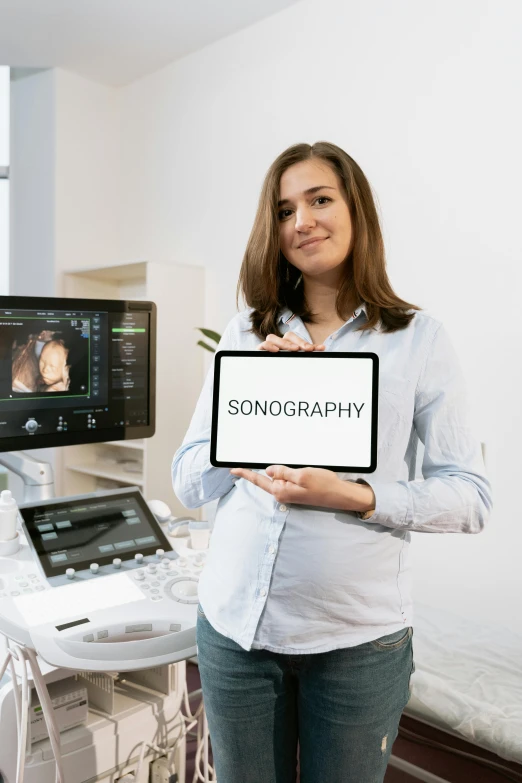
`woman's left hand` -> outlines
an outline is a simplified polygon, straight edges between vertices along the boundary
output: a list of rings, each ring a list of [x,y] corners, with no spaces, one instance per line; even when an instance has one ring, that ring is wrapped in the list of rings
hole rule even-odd
[[[278,502],[312,505],[343,510],[364,510],[371,507],[371,497],[373,493],[370,487],[339,479],[335,472],[325,469],[307,467],[305,468],[293,469],[283,465],[273,465],[266,468],[267,476],[242,468],[234,468],[229,472],[234,475],[243,478],[273,495]]]

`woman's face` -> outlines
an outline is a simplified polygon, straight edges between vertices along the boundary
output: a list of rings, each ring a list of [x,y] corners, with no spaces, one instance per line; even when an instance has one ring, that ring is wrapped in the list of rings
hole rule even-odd
[[[40,356],[39,365],[40,374],[44,382],[48,386],[54,384],[63,379],[64,369],[67,357],[67,352],[64,346],[51,342],[46,344],[43,348]]]
[[[287,260],[301,271],[304,277],[338,277],[342,265],[352,248],[352,225],[348,205],[338,176],[326,162],[316,159],[297,163],[286,169],[281,178],[278,213],[279,217],[281,250]]]

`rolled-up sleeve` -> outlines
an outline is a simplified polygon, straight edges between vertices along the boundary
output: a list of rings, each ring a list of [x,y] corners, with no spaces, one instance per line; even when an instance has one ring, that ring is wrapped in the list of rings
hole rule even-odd
[[[469,419],[469,406],[465,383],[458,358],[444,326],[439,324],[429,345],[425,362],[416,389],[413,425],[424,446],[422,469],[423,481],[378,482],[371,479],[358,479],[358,483],[367,483],[372,487],[376,500],[375,511],[367,521],[388,527],[435,533],[479,533],[485,528],[492,506],[491,486],[486,476],[480,441],[473,433]]]
[[[182,504],[187,508],[192,509],[223,496],[232,489],[239,477],[231,475],[228,468],[216,468],[210,464],[210,445],[214,374],[214,361],[208,372],[187,432],[181,445],[174,455],[172,466],[172,479],[174,492]],[[235,350],[237,346],[234,337],[234,321],[231,321],[225,331],[216,350]]]

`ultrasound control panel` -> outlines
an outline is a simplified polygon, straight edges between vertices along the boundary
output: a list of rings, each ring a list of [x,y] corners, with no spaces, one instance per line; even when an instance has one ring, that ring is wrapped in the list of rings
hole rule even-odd
[[[31,503],[20,507],[22,533],[19,553],[0,559],[0,632],[17,642],[33,648],[45,661],[54,666],[91,671],[126,671],[157,666],[191,657],[197,653],[195,633],[199,578],[208,553],[186,548],[176,552],[137,488],[106,491],[102,496],[93,494]]]

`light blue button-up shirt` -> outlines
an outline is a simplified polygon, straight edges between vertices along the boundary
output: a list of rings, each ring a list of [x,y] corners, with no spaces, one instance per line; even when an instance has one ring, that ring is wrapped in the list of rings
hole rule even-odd
[[[325,341],[325,351],[374,352],[379,356],[378,465],[373,474],[337,473],[342,480],[363,479],[375,490],[376,509],[368,521],[360,520],[354,512],[297,504],[279,504],[270,493],[209,463],[213,384],[213,365],[209,371],[184,441],[174,456],[172,470],[174,493],[187,508],[195,508],[219,497],[207,561],[199,582],[199,600],[212,627],[246,649],[264,649],[287,654],[317,653],[359,645],[413,624],[410,553],[411,531],[435,533],[479,533],[484,527],[492,506],[491,486],[486,476],[480,443],[470,427],[466,387],[455,350],[442,323],[425,311],[417,312],[407,328],[388,334],[379,329],[355,331],[367,314],[363,303],[350,319]],[[256,350],[262,340],[250,332],[249,308],[236,315],[226,328],[217,350]],[[287,309],[280,314],[280,332],[292,331],[310,342],[314,342],[300,318]],[[419,438],[424,445],[421,479],[414,479]]]

